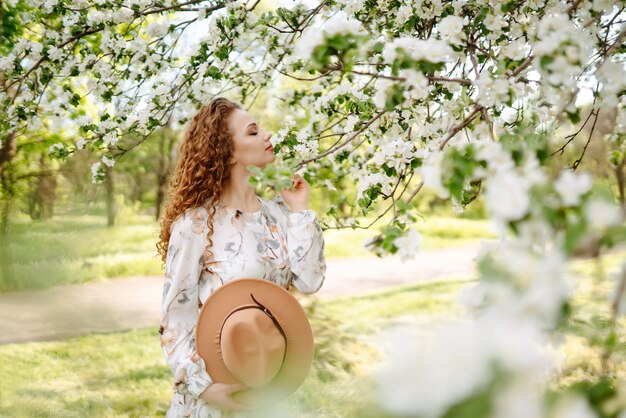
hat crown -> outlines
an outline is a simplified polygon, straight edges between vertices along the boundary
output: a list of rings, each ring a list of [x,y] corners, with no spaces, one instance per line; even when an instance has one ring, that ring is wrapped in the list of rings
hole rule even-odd
[[[305,312],[297,299],[285,288],[263,278],[244,277],[231,280],[216,288],[205,301],[200,311],[196,330],[195,346],[199,356],[205,361],[207,372],[214,382],[231,383],[245,382],[251,386],[271,377],[271,381],[262,387],[254,387],[231,394],[233,399],[253,406],[272,405],[290,394],[302,384],[311,367],[314,354],[313,332]],[[231,317],[246,311],[254,312],[252,324],[258,324],[257,319],[270,328],[258,332],[251,330],[252,334],[259,337],[260,344],[249,344],[260,350],[256,355],[252,348],[244,358],[235,358],[240,350],[237,335],[246,333],[245,328],[233,327],[235,321],[226,328],[232,329],[232,336],[222,335],[226,322],[230,322]],[[251,374],[245,364],[255,364],[251,359],[262,360],[264,355],[275,365],[251,368],[262,371]],[[285,346],[280,367],[276,366],[281,350],[272,346],[271,341],[281,341],[277,338],[276,329],[281,334]],[[268,319],[274,323],[274,329],[269,324]],[[240,377],[233,375],[234,370]],[[255,341],[249,336],[248,341]]]
[[[223,362],[233,376],[250,387],[261,387],[268,384],[278,373],[282,365],[286,351],[286,340],[277,325],[264,307],[256,305],[250,305],[235,309],[228,316],[224,322],[220,338],[220,346]]]

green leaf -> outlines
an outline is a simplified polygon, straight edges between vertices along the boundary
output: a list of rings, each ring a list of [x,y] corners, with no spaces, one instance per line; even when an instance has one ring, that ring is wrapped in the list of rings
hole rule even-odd
[[[552,56],[545,55],[540,58],[540,64],[541,68],[545,68],[554,61],[554,57]]]

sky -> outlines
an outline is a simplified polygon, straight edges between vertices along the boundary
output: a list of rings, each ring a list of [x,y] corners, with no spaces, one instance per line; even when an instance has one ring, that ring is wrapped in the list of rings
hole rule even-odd
[[[181,39],[181,50],[184,51],[189,47],[197,43],[202,36],[207,27],[208,21],[206,19],[199,22],[196,22],[187,28]],[[318,5],[320,0],[261,0],[259,6],[267,9],[274,10],[283,7],[290,9],[300,2],[309,8],[312,8]],[[579,84],[580,88],[576,101],[576,106],[583,106],[592,102],[593,98],[592,88],[595,87],[596,80],[593,78],[587,82],[583,81]],[[531,71],[530,77],[537,80],[540,76],[535,72]],[[183,12],[180,16],[186,16]]]

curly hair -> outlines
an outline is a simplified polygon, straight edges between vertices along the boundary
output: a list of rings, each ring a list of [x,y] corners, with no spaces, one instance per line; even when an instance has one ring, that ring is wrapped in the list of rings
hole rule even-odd
[[[207,211],[208,243],[204,251],[204,267],[209,269],[208,262],[212,256],[212,252],[208,249],[212,246],[213,220],[216,209],[216,204],[225,184],[229,181],[230,173],[229,163],[232,157],[234,149],[232,134],[228,129],[227,120],[230,114],[236,109],[241,109],[240,105],[222,97],[217,97],[200,109],[190,122],[180,147],[177,168],[169,184],[170,192],[164,215],[160,224],[160,240],[156,246],[164,264],[166,260],[170,237],[170,228],[177,218],[189,208],[204,206]]]

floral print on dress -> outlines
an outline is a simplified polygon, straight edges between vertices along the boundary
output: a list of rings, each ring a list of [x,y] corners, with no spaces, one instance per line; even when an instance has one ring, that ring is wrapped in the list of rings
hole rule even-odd
[[[207,210],[203,207],[188,209],[175,220],[171,227],[171,235],[166,258],[160,326],[160,342],[164,358],[172,372],[173,380],[172,384],[173,394],[166,417],[226,418],[246,414],[223,411],[198,397],[213,381],[207,372],[205,363],[195,350],[195,329],[200,308],[213,291],[228,281],[242,277],[259,277],[273,282],[288,289],[292,285],[305,294],[317,293],[324,281],[326,268],[322,230],[316,218],[316,212],[310,209],[294,212],[290,211],[280,195],[269,201],[257,196],[261,204],[260,210],[253,212],[241,212],[228,206],[217,205],[213,221],[212,251],[213,255],[209,260],[205,247],[207,243]]]

